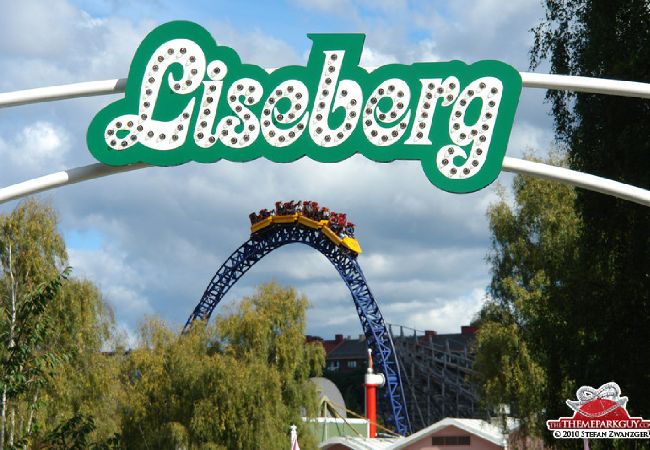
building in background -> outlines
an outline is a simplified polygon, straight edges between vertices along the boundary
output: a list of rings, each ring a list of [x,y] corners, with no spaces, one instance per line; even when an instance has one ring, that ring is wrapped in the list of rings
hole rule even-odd
[[[398,325],[390,325],[389,330],[391,334],[399,362],[404,394],[413,432],[426,428],[431,424],[449,416],[464,418],[482,418],[476,386],[470,381],[473,374],[474,355],[472,347],[475,340],[476,326],[462,326],[459,333],[440,334],[432,330],[421,331]],[[363,379],[367,365],[367,349],[365,336],[361,335],[357,338],[336,334],[334,340],[327,340],[314,336],[307,336],[308,341],[322,343],[326,353],[326,364],[325,375],[337,385],[341,392],[349,409],[363,415]]]
[[[331,438],[321,443],[319,448],[323,450],[446,450],[451,448],[458,449],[493,450],[508,449],[508,434],[501,431],[499,427],[479,419],[451,418],[445,418],[407,437],[398,437],[373,439],[361,437],[343,436]]]

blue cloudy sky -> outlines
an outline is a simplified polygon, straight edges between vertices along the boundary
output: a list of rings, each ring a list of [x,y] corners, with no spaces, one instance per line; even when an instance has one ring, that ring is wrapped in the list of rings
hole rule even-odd
[[[358,155],[340,164],[327,165],[306,160],[280,165],[261,160],[243,164],[224,162],[210,165],[190,164],[173,168],[151,168],[83,183],[40,194],[58,210],[75,275],[93,279],[115,311],[119,324],[131,335],[145,315],[157,314],[175,326],[182,326],[212,276],[227,256],[248,237],[248,212],[270,206],[277,199],[312,199],[346,213],[355,224],[364,253],[359,259],[387,322],[451,333],[470,321],[484,300],[490,272],[485,260],[491,242],[485,214],[487,206],[497,198],[496,185],[470,195],[454,195],[437,190],[427,181],[418,162],[374,163]],[[0,92],[76,82],[126,77],[132,55],[143,37],[158,24],[177,19],[191,19],[208,29],[219,43],[233,47],[245,62],[271,67],[305,62],[310,47],[307,32],[364,32],[367,37],[361,65],[374,66],[392,62],[499,59],[523,71],[528,70],[528,51],[532,43],[531,29],[544,16],[539,0],[457,0],[453,1],[353,0],[220,1],[32,0],[0,0]],[[63,169],[94,163],[84,144],[86,129],[93,115],[117,95],[0,109],[0,184],[4,186]],[[232,301],[251,292],[258,283],[272,280],[295,286],[312,300],[307,332],[329,337],[335,333],[355,335],[361,331],[348,291],[324,257],[303,246],[291,246],[270,254],[236,285],[225,300]],[[552,130],[543,91],[524,90],[507,154],[518,158],[531,149],[543,154],[552,144]],[[498,182],[507,187],[513,178],[503,173]],[[14,201],[0,207],[5,212],[16,206]]]

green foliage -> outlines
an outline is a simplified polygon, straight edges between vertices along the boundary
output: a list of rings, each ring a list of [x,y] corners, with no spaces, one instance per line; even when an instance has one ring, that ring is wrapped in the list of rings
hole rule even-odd
[[[217,319],[216,325],[195,324],[188,333],[179,336],[155,320],[149,320],[140,328],[141,345],[129,355],[122,375],[127,385],[126,400],[123,411],[123,439],[132,448],[224,448],[230,449],[281,448],[288,443],[288,426],[293,423],[301,425],[301,409],[310,412],[316,411],[316,390],[307,380],[320,372],[325,361],[322,347],[305,343],[304,328],[306,298],[297,296],[293,289],[283,289],[274,284],[263,285],[254,296],[244,299],[237,309]],[[308,432],[300,433],[302,448],[315,448],[316,444]]]
[[[90,443],[89,436],[96,430],[95,421],[92,416],[85,416],[80,414],[72,417],[52,430],[46,438],[44,449],[57,449],[80,450],[84,449],[101,450],[117,449],[121,448],[119,436],[114,436],[103,442],[97,443]]]
[[[578,258],[576,265],[579,273],[566,282],[566,290],[571,293],[572,317],[567,318],[576,332],[570,360],[564,359],[576,387],[584,384],[595,385],[611,380],[616,381],[629,398],[628,409],[632,415],[650,416],[650,398],[647,394],[650,377],[650,219],[650,208],[588,191],[578,191],[576,205],[582,220],[581,231],[577,244]],[[647,0],[546,0],[546,19],[535,31],[536,43],[531,53],[533,66],[547,58],[554,73],[650,82],[650,10]],[[557,135],[567,148],[571,168],[609,178],[650,190],[650,103],[645,99],[586,94],[569,94],[553,91],[547,94],[552,103]]]
[[[49,336],[50,325],[43,315],[47,306],[58,294],[61,287],[63,275],[56,278],[51,282],[38,288],[35,293],[29,295],[21,301],[17,308],[16,315],[16,325],[11,333],[5,329],[0,335],[0,340],[6,347],[7,351],[3,353],[0,365],[0,389],[5,390],[8,398],[15,398],[25,393],[33,386],[39,387],[43,386],[50,371],[58,361],[58,354],[40,351],[44,342]]]
[[[514,209],[502,202],[489,211],[493,235],[491,301],[482,312],[483,327],[478,340],[482,383],[488,403],[513,402],[534,432],[543,429],[543,420],[568,414],[564,402],[582,385],[598,386],[613,379],[630,399],[627,407],[632,416],[650,416],[650,398],[647,394],[650,373],[650,209],[634,203],[583,190],[558,197],[567,188],[554,184],[552,188],[517,176]],[[650,82],[650,9],[646,0],[545,0],[546,18],[534,31],[536,41],[530,55],[533,68],[547,59],[553,73]],[[569,167],[647,189],[650,185],[650,107],[646,99],[549,91],[558,142],[566,148]],[[499,363],[508,371],[521,367],[532,374],[534,368],[541,368],[539,380],[530,374],[529,390],[516,394],[522,383],[508,374],[498,374]],[[626,448],[629,442],[592,442],[592,448]],[[571,442],[555,442],[556,447],[571,447]],[[636,443],[636,448],[648,448],[648,442]]]
[[[52,325],[47,317],[46,309],[55,298],[61,286],[58,273],[67,258],[62,238],[56,230],[56,216],[53,210],[32,200],[28,200],[20,204],[11,214],[0,216],[0,359],[4,362],[0,390],[0,447],[20,445],[31,434],[33,414],[39,405],[36,401],[24,401],[37,393],[45,384],[52,368],[60,358],[60,354],[47,351],[43,348]]]
[[[54,429],[48,436],[48,442],[53,448],[74,450],[87,448],[89,444],[88,440],[88,436],[95,428],[93,418],[76,415]]]
[[[117,413],[123,390],[119,382],[120,368],[125,358],[124,349],[119,347],[113,338],[113,318],[112,313],[105,304],[97,288],[86,280],[69,279],[64,285],[57,302],[52,304],[48,312],[49,318],[53,322],[48,348],[66,354],[66,362],[56,367],[46,389],[42,393],[42,398],[48,405],[37,417],[38,421],[45,425],[62,423],[70,417],[85,416],[92,418],[95,425],[91,436],[93,440],[107,439],[120,430],[120,419]],[[107,346],[116,350],[108,353],[101,352]],[[44,431],[50,428],[46,426]]]
[[[29,199],[20,203],[11,214],[0,216],[0,262],[4,278],[5,296],[11,292],[11,284],[22,287],[27,292],[33,292],[35,287],[54,278],[65,265],[67,260],[67,255],[63,239],[56,229],[58,220],[55,211],[49,206],[39,203],[35,200]]]
[[[479,334],[478,353],[474,368],[478,373],[478,381],[482,390],[482,401],[493,409],[493,413],[502,414],[504,420],[507,410],[499,410],[499,405],[506,405],[513,408],[510,412],[521,420],[522,429],[535,435],[539,430],[537,426],[542,418],[541,412],[543,408],[542,396],[546,387],[546,372],[535,360],[527,346],[519,327],[513,323],[506,325],[499,322],[487,320],[482,326]]]
[[[505,197],[489,208],[488,213],[492,235],[492,251],[488,258],[492,268],[492,281],[490,287],[490,299],[480,313],[480,328],[477,339],[477,355],[476,368],[484,402],[494,411],[502,404],[508,404],[522,421],[523,429],[532,434],[540,433],[546,418],[542,412],[563,414],[564,402],[572,393],[562,388],[566,383],[567,370],[563,363],[571,353],[577,331],[572,324],[571,293],[564,288],[576,271],[577,252],[576,245],[582,224],[574,208],[575,192],[572,188],[549,181],[518,176],[514,180],[514,202],[511,206]],[[563,161],[554,155],[550,164],[561,165]]]
[[[106,378],[111,376],[110,366],[117,373],[117,365],[104,362],[100,350],[111,334],[112,314],[105,306],[98,291],[90,282],[68,278],[69,270],[59,273],[68,261],[63,239],[57,230],[57,216],[51,207],[30,199],[19,204],[11,214],[0,216],[0,400],[0,448],[36,447],[51,430],[81,411],[94,415],[100,425],[90,431],[95,436],[109,436],[119,430],[113,401],[107,399],[120,385]]]

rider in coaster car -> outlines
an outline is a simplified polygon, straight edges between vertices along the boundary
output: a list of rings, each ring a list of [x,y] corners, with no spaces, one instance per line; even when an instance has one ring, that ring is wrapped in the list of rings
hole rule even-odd
[[[336,233],[339,234],[342,228],[340,224],[340,220],[341,214],[334,212],[333,211],[330,215],[329,224],[330,229]]]
[[[309,205],[306,214],[310,219],[315,220],[319,220],[317,219],[318,211],[318,203],[310,200]]]
[[[339,226],[341,231],[344,229],[347,222],[347,217],[345,213],[339,213],[338,220],[338,224]]]
[[[348,236],[353,238],[354,236],[355,230],[355,226],[353,223],[349,222],[346,225],[345,232]]]

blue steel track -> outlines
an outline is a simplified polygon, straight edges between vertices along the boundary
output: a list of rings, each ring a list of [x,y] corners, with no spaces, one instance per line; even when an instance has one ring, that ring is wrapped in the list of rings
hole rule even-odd
[[[305,244],[319,251],[333,264],[350,291],[369,347],[372,351],[375,367],[384,374],[386,385],[380,407],[387,408],[388,421],[399,435],[408,435],[411,429],[400,374],[399,367],[392,340],[381,313],[367,284],[363,273],[354,253],[335,244],[320,231],[295,223],[290,224],[275,224],[258,232],[231,254],[215,274],[196,307],[186,322],[186,330],[195,319],[208,321],[214,309],[234,284],[256,263],[273,250],[288,244],[297,243]]]

